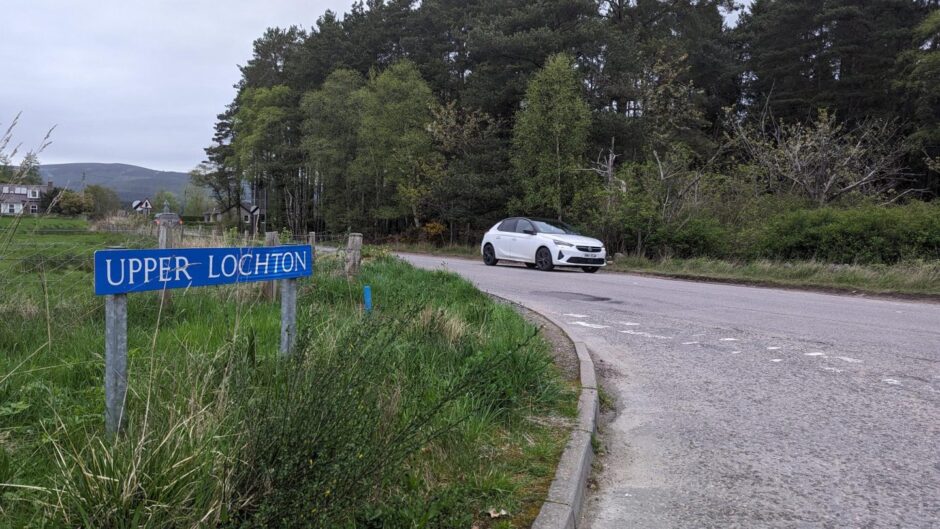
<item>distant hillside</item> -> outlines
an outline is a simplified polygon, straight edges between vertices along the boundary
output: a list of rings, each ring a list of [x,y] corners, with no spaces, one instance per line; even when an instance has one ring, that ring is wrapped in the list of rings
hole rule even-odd
[[[85,185],[97,184],[112,188],[124,202],[146,198],[152,198],[159,190],[166,190],[174,193],[181,198],[183,190],[190,180],[189,173],[154,170],[138,166],[115,163],[68,163],[41,165],[40,172],[44,181],[52,181],[57,186],[76,190],[81,188],[83,176]]]

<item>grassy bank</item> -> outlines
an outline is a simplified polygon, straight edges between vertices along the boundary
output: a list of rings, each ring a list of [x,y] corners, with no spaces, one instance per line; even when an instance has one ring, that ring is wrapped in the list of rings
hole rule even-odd
[[[94,249],[114,242],[115,235],[85,234],[79,242],[34,226],[8,244],[3,265],[39,288],[23,288],[14,301],[0,306],[0,491],[0,527],[481,527],[527,527],[537,512],[566,439],[577,396],[551,363],[547,344],[512,309],[496,304],[453,274],[419,271],[396,259],[380,258],[366,264],[357,282],[340,276],[338,263],[320,260],[314,278],[301,284],[298,353],[289,361],[277,360],[278,304],[259,300],[257,285],[176,291],[170,306],[161,306],[157,294],[129,296],[130,374],[126,434],[115,443],[103,437],[103,313],[101,300],[91,295],[89,259]],[[32,251],[16,253],[16,248],[50,246],[68,250],[70,265],[26,271],[22,264]],[[360,311],[361,287],[371,284],[377,309],[369,316]]]
[[[704,258],[655,260],[646,258],[624,257],[608,265],[607,271],[636,272],[683,278],[712,280],[776,286],[830,289],[850,292],[854,291],[878,294],[893,294],[923,296],[940,296],[940,261],[909,261],[888,265],[873,264],[863,265],[833,264],[814,261],[796,261],[784,262],[768,260],[734,261]],[[479,250],[474,246],[436,246],[424,244],[400,244],[384,247],[391,251],[396,251],[476,258]]]
[[[607,269],[616,271],[648,273],[682,278],[716,280],[754,284],[794,287],[804,287],[883,294],[940,296],[940,262],[913,261],[889,265],[842,265],[808,261],[780,262],[765,260],[749,262],[734,262],[704,258],[655,260],[628,257],[619,259]]]

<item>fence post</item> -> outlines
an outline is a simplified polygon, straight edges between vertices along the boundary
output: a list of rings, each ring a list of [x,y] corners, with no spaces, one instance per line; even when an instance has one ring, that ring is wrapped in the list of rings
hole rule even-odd
[[[180,230],[179,239],[182,240],[182,225],[180,217],[175,213],[170,212],[169,205],[165,200],[163,212],[155,216],[155,222],[158,227],[158,247],[161,249],[172,248],[176,247],[175,233],[177,228]],[[161,293],[162,299],[162,305],[167,308],[171,301],[171,293],[165,289]]]
[[[311,257],[315,258],[316,240],[316,232],[310,231],[312,232],[308,232],[308,243],[311,247],[313,253]]]
[[[268,300],[276,300],[276,281],[264,282],[263,291],[263,297]],[[266,232],[264,244],[266,246],[279,246],[278,232]]]
[[[347,277],[352,277],[358,274],[361,261],[362,233],[351,233],[349,236],[346,252],[346,258],[345,269]]]
[[[172,239],[172,231],[166,223],[158,220],[158,248],[163,249],[174,247]],[[161,290],[161,303],[164,308],[168,307],[171,302],[171,293],[166,289]]]
[[[123,294],[106,296],[105,303],[106,320],[105,353],[105,422],[107,435],[112,438],[121,430],[126,422],[124,415],[124,408],[127,390],[127,296]]]

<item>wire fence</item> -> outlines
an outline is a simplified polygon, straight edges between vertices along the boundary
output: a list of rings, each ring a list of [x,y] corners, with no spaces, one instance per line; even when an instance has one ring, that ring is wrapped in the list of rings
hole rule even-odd
[[[22,321],[35,319],[46,320],[50,332],[98,317],[103,313],[103,298],[94,295],[94,251],[115,247],[134,248],[157,248],[158,226],[152,221],[142,218],[127,218],[91,223],[66,218],[0,217],[0,303],[0,320]],[[225,247],[260,246],[265,244],[264,234],[254,235],[245,231],[220,229],[210,226],[189,226],[182,224],[170,227],[172,247]],[[297,235],[278,233],[278,244],[307,244],[313,242],[318,260],[316,268],[323,271],[323,265],[330,263],[326,268],[341,270],[348,233],[320,233],[313,235]],[[249,291],[256,287],[241,285],[216,290],[213,294],[223,299],[239,291]]]

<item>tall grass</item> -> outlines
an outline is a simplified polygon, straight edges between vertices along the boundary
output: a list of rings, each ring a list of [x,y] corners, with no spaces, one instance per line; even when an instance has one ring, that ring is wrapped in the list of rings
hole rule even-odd
[[[515,513],[493,527],[522,527],[531,521],[565,441],[565,420],[532,420],[533,416],[567,417],[574,413],[574,396],[552,366],[543,340],[511,309],[496,304],[452,274],[419,271],[400,261],[381,257],[365,266],[358,281],[348,282],[328,260],[319,261],[314,279],[301,285],[298,352],[290,361],[277,360],[278,305],[259,301],[254,285],[177,292],[171,306],[161,308],[158,295],[143,294],[130,297],[130,375],[126,433],[113,440],[103,437],[101,373],[102,321],[99,300],[74,289],[66,321],[54,321],[52,344],[38,351],[31,345],[46,340],[46,323],[25,313],[7,312],[9,327],[0,328],[0,344],[7,352],[0,363],[0,527],[190,528],[203,527],[490,527],[486,509],[497,506]],[[372,284],[377,308],[368,316],[360,308],[362,283]]]

